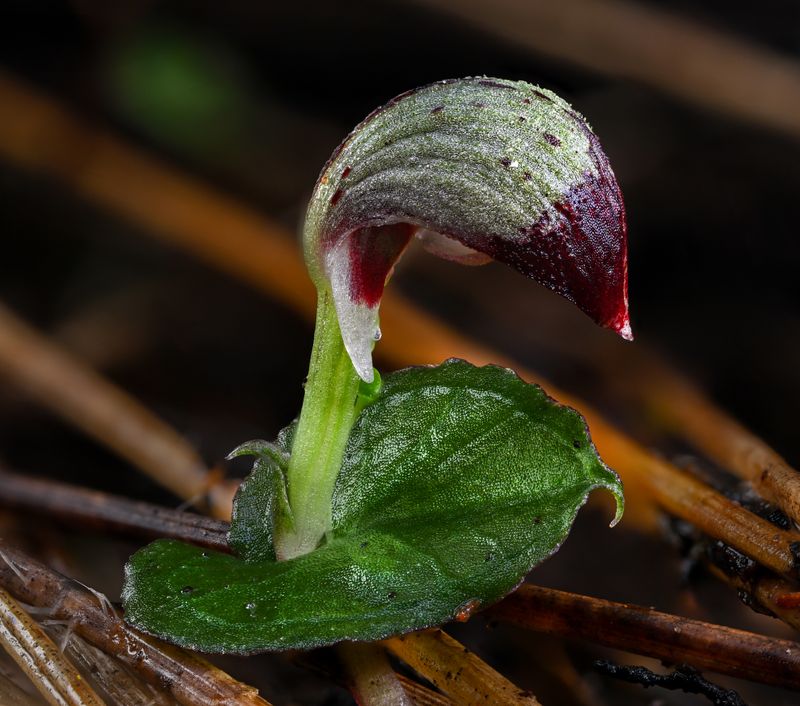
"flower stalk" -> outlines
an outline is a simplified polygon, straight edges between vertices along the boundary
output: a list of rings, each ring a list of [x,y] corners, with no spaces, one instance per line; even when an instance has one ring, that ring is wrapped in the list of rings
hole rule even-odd
[[[350,431],[360,410],[359,397],[360,379],[344,346],[330,290],[324,287],[319,293],[315,334],[303,405],[293,443],[287,478],[289,504],[292,510],[292,521],[275,528],[276,555],[281,559],[289,559],[313,551],[331,527],[331,500],[336,478],[340,469]]]
[[[398,97],[375,111],[344,140],[321,173],[307,210],[304,237],[305,260],[318,292],[317,327],[302,411],[299,419],[286,478],[291,516],[275,519],[275,551],[280,560],[312,552],[331,528],[331,500],[348,439],[359,410],[359,384],[375,385],[371,351],[379,334],[378,311],[386,280],[411,240],[417,236],[426,248],[445,258],[476,264],[496,258],[578,304],[592,319],[631,339],[627,301],[627,258],[624,207],[617,182],[597,139],[583,118],[555,94],[525,83],[478,77],[436,83]]]

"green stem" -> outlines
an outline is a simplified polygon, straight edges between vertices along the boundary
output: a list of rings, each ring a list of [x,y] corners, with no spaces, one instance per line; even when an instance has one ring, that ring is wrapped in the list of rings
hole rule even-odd
[[[276,554],[281,559],[288,559],[313,551],[331,527],[331,501],[336,478],[341,467],[346,444],[359,411],[358,398],[360,380],[344,347],[331,292],[326,288],[319,292],[315,335],[303,405],[293,443],[287,478],[289,504],[292,511],[292,526],[275,527]]]

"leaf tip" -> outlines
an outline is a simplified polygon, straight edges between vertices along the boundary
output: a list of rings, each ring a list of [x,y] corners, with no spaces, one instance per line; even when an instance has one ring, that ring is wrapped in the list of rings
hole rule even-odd
[[[625,501],[621,482],[617,476],[616,482],[613,484],[605,487],[614,495],[616,508],[614,517],[609,524],[610,529],[614,527],[621,521],[624,513]]]

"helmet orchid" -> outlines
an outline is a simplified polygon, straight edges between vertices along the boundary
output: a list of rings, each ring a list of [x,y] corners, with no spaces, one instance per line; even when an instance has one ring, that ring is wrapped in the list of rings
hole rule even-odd
[[[331,290],[344,343],[360,379],[372,381],[371,351],[378,331],[378,310],[385,282],[413,236],[420,238],[427,249],[448,259],[476,265],[493,259],[503,262],[570,300],[593,319],[628,339],[632,338],[627,301],[627,241],[624,205],[617,181],[598,140],[583,117],[552,92],[524,83],[484,77],[439,82],[401,95],[371,113],[337,148],[318,179],[307,216],[304,238],[306,259],[317,288]]]
[[[229,543],[235,557],[163,540],[137,552],[128,564],[124,592],[127,619],[141,629],[203,651],[247,653],[275,649],[307,649],[349,640],[374,640],[467,617],[478,606],[491,604],[515,588],[533,567],[557,550],[590,492],[601,487],[616,496],[618,521],[625,505],[620,480],[598,457],[583,419],[507,369],[452,359],[436,366],[409,367],[381,379],[372,368],[372,348],[378,337],[378,310],[387,278],[413,236],[440,256],[474,265],[494,258],[508,264],[577,304],[593,319],[630,339],[627,295],[625,214],[619,187],[595,135],[582,118],[554,94],[523,83],[484,78],[440,82],[402,95],[372,113],[337,149],[318,180],[306,216],[304,243],[307,262],[319,294],[315,336],[301,414],[274,442],[251,440],[233,453],[255,456],[253,469],[235,497]]]

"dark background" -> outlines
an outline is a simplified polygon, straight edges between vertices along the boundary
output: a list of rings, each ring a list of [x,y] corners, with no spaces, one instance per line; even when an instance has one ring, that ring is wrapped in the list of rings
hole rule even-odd
[[[295,3],[260,1],[135,2],[6,0],[0,7],[0,71],[58,100],[88,124],[108,130],[297,231],[311,187],[331,150],[369,110],[406,89],[438,79],[477,74],[528,80],[559,92],[589,119],[610,157],[626,199],[630,233],[630,297],[636,341],[657,350],[796,465],[800,460],[797,399],[800,394],[800,289],[797,203],[800,184],[800,98],[793,98],[797,128],[779,127],[656,87],[660,79],[628,79],[629,71],[596,70],[589,62],[571,60],[568,40],[559,55],[505,39],[480,20],[468,23],[428,4],[358,0]],[[244,438],[273,436],[298,410],[311,340],[311,326],[289,310],[179,251],[163,246],[120,217],[79,198],[60,182],[0,156],[0,300],[140,398],[189,437],[212,464]],[[614,392],[625,377],[624,345],[538,286],[497,265],[464,269],[412,251],[392,284],[430,311],[584,397],[668,452],[684,450],[635,426],[637,412],[620,404]],[[604,518],[590,508],[560,555],[536,572],[535,579],[555,586],[697,614],[708,619],[780,633],[780,628],[742,611],[728,590],[703,579],[688,588],[682,584],[678,555],[668,544],[624,530],[604,531]],[[0,381],[0,459],[17,468],[173,505],[178,502]],[[680,0],[636,3],[637,8],[682,18],[696,28],[737,38],[752,49],[800,62],[800,12],[793,2],[728,3]],[[486,656],[547,703],[562,703],[546,666],[536,672],[552,642],[501,630],[488,638],[461,630]],[[262,686],[278,705],[346,698],[283,663],[257,658],[262,667],[235,663],[246,679],[272,669]],[[591,673],[591,660],[604,651],[572,644],[569,654],[601,703],[702,703],[693,697],[617,686]],[[113,596],[128,544],[107,542],[107,565],[92,567]],[[731,682],[754,704],[791,704],[792,695]],[[561,5],[566,23],[582,4],[571,0]],[[727,83],[737,66],[710,66]],[[99,539],[79,536],[71,541],[95,546]],[[487,4],[487,17],[504,12]]]

